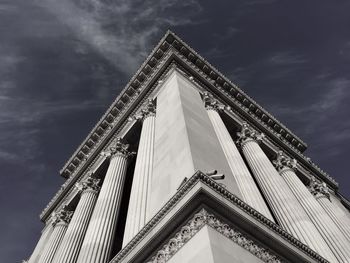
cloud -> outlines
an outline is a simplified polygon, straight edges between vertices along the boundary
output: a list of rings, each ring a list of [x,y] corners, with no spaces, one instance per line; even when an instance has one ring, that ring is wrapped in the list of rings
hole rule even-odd
[[[69,26],[79,39],[87,43],[106,59],[113,63],[121,72],[128,74],[134,71],[144,58],[150,49],[151,40],[169,27],[197,23],[191,18],[201,10],[200,6],[195,0],[183,2],[179,0],[165,1],[167,0],[149,1],[129,1],[123,0],[106,2],[98,0],[89,0],[85,1],[75,0],[63,0],[59,1],[53,0],[41,0],[36,2],[46,8],[51,12],[63,23]]]
[[[284,51],[280,52],[276,52],[267,58],[267,62],[272,64],[273,65],[288,66],[302,64],[306,63],[308,61],[302,55],[294,53],[295,52],[289,51]]]
[[[350,124],[343,120],[348,116],[346,106],[346,102],[350,99],[350,95],[348,91],[350,87],[350,80],[342,77],[335,77],[329,74],[326,74],[310,79],[308,85],[305,85],[305,90],[312,89],[310,86],[318,86],[318,93],[312,94],[308,93],[304,95],[312,98],[311,101],[306,101],[293,104],[283,105],[276,103],[270,107],[270,111],[277,115],[281,119],[286,121],[296,128],[298,132],[302,137],[306,137],[312,146],[313,153],[322,152],[324,158],[340,154],[344,149],[341,144],[347,143],[350,138]]]

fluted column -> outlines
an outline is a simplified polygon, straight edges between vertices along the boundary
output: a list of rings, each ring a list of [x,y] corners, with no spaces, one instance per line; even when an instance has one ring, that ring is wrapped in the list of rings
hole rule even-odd
[[[39,258],[42,252],[42,251],[47,243],[47,242],[51,235],[53,230],[53,226],[51,220],[49,220],[49,221],[43,230],[39,240],[33,252],[28,261],[28,263],[36,263]]]
[[[336,205],[331,202],[330,196],[328,188],[326,184],[317,182],[313,176],[310,185],[310,191],[314,196],[324,210],[329,216],[340,230],[346,238],[350,241],[350,219],[348,215],[340,208]]]
[[[53,260],[54,263],[75,263],[77,259],[89,222],[98,194],[99,186],[98,187],[99,180],[91,177],[91,175],[87,179],[76,185],[81,193],[80,199],[64,237],[58,250]]]
[[[316,227],[339,262],[350,262],[350,245],[348,241],[324,210],[301,181],[296,174],[294,170],[296,167],[296,160],[289,158],[280,151],[277,156],[277,158],[274,162],[280,174],[287,184],[309,217]]]
[[[108,262],[112,246],[112,243],[120,208],[125,179],[127,168],[127,159],[130,154],[128,150],[128,145],[122,144],[119,137],[110,149],[111,160],[95,206],[78,258],[77,262],[82,263],[104,263]]]
[[[257,142],[262,139],[263,135],[256,132],[244,122],[241,132],[237,134],[240,137],[239,142],[241,145],[243,154],[245,157],[255,177],[272,209],[273,212],[279,224],[287,231],[331,262],[337,262],[334,256],[318,231],[300,204],[283,179],[279,174]]]
[[[53,222],[54,228],[50,237],[38,261],[38,263],[51,263],[53,258],[54,257],[66,231],[68,226],[68,224],[72,216],[72,212],[68,211],[64,208],[56,214],[54,216],[55,218]]]
[[[215,131],[225,155],[233,175],[238,185],[240,191],[245,202],[268,218],[272,221],[274,220],[257,186],[244,161],[233,140],[221,118],[218,112],[220,110],[223,108],[209,93],[205,93],[203,98],[207,112]]]
[[[154,143],[155,127],[155,120],[156,116],[155,111],[155,106],[153,101],[149,100],[146,106],[136,118],[143,121],[137,156],[134,173],[132,187],[130,195],[129,204],[126,223],[123,241],[123,246],[125,246],[139,231],[145,224],[149,217],[149,202],[151,185],[151,178],[153,170]]]

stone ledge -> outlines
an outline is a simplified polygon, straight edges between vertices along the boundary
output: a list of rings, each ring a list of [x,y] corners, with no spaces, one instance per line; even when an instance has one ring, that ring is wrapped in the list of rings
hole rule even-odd
[[[248,205],[204,174],[198,170],[177,192],[139,232],[110,262],[112,263],[127,262],[143,262],[151,259],[154,254],[163,247],[169,236],[173,236],[178,229],[185,225],[184,221],[186,221],[202,208],[204,208],[212,214],[216,214],[218,219],[250,237],[267,249],[271,249],[278,256],[288,262],[320,262],[324,263],[329,262],[314,251]]]

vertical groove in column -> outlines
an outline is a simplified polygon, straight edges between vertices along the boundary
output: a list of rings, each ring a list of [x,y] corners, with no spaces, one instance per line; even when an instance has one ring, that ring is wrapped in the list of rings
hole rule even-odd
[[[329,216],[337,226],[346,238],[350,241],[350,220],[343,210],[340,208],[331,203],[330,199],[320,197],[322,198],[317,198],[317,200]]]
[[[300,180],[292,169],[288,168],[284,168],[279,172],[308,215],[328,245],[339,262],[350,262],[350,245],[348,241],[324,210],[305,186]]]
[[[43,230],[40,238],[33,252],[28,261],[28,263],[36,263],[40,256],[46,244],[47,244],[51,234],[52,234],[53,228],[51,221]]]
[[[83,242],[78,258],[77,262],[84,263],[105,263],[108,261],[110,253],[120,206],[122,193],[125,179],[127,164],[127,153],[121,153],[117,148],[117,152],[113,154],[98,198]],[[126,148],[122,151],[126,152]]]
[[[255,176],[258,182],[261,186],[268,201],[271,203],[275,210],[273,211],[278,219],[280,224],[289,232],[301,241],[309,246],[321,255],[332,262],[337,262],[334,256],[320,234],[310,220],[310,219],[296,199],[294,195],[288,187],[270,161],[260,147],[257,142],[252,139],[247,139],[243,144],[242,149],[243,153]]]
[[[58,248],[67,229],[67,223],[63,222],[58,222],[55,226],[52,233],[45,250],[43,252],[38,262],[39,263],[51,263],[54,256]]]
[[[81,195],[81,197],[65,235],[62,241],[62,244],[54,258],[53,263],[75,263],[77,259],[87,228],[90,219],[97,197],[97,190],[91,188],[91,185],[90,188],[84,189]]]
[[[255,182],[245,164],[241,156],[226,127],[217,111],[213,109],[208,109],[207,112],[218,138],[227,160],[238,186],[241,193],[244,201],[259,212],[261,213],[272,221],[274,220],[266,204],[257,187]]]
[[[128,211],[124,235],[123,242],[124,247],[139,231],[145,224],[147,220],[147,214],[150,185],[153,168],[154,141],[155,119],[155,115],[152,114],[145,117],[142,128],[139,145],[135,167],[133,182],[131,191]]]

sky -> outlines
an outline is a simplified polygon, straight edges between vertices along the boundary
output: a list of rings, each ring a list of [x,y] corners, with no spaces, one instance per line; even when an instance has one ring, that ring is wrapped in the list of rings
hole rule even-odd
[[[97,122],[152,49],[168,29],[172,30],[217,68],[309,145],[305,154],[340,183],[340,192],[350,198],[350,181],[347,171],[350,148],[350,15],[350,1],[327,1],[323,0],[295,1],[261,0],[228,1],[164,0],[143,1],[117,0],[0,0],[0,162],[1,172],[0,197],[1,217],[0,256],[1,262],[18,262],[29,257],[38,239],[43,225],[39,219],[39,214],[65,180],[59,174],[60,169]]]

